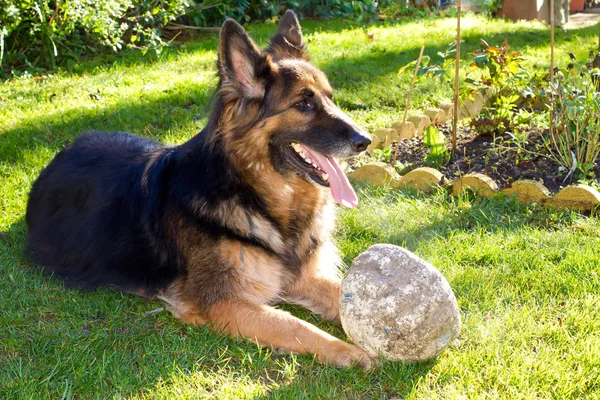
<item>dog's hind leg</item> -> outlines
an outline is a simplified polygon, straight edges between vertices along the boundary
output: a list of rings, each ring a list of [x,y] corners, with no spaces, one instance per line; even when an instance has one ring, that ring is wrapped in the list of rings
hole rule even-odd
[[[319,361],[342,367],[358,364],[362,368],[367,369],[376,364],[376,360],[372,358],[359,348],[338,339],[310,324],[287,313],[262,304],[256,304],[244,301],[232,301],[213,306],[208,313],[209,321],[227,333],[234,336],[242,336],[265,346],[269,346],[300,354],[305,353],[316,354]]]

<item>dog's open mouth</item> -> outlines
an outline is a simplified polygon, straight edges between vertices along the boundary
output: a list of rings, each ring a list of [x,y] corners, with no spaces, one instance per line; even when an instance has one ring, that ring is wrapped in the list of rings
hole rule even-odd
[[[291,152],[293,154],[294,164],[298,169],[314,182],[325,187],[330,187],[334,199],[343,206],[351,208],[355,207],[358,203],[357,197],[344,172],[334,158],[329,156],[324,155],[304,145],[295,142],[290,144]]]

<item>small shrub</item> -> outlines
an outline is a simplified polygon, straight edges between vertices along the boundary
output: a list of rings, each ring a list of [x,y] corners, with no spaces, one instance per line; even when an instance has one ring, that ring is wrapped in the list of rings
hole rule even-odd
[[[527,121],[523,118],[529,114],[518,114],[521,109],[528,108],[535,99],[544,92],[533,92],[539,77],[530,74],[522,65],[524,59],[520,53],[511,50],[506,39],[501,46],[491,46],[482,39],[483,48],[472,53],[473,60],[470,64],[465,83],[461,88],[461,99],[471,97],[478,91],[492,96],[491,105],[484,107],[480,116],[471,120],[470,125],[478,134],[497,136],[495,135],[517,130],[521,126],[530,125],[531,120]]]
[[[473,59],[469,65],[469,69],[462,92],[463,96],[472,96],[476,91],[484,92],[490,89],[494,92],[500,95],[510,95],[518,93],[526,87],[531,77],[527,70],[522,67],[523,57],[517,51],[511,51],[506,38],[501,46],[490,46],[486,41],[482,40],[483,48],[471,53]]]
[[[305,16],[326,18],[349,17],[362,21],[374,19],[377,15],[380,4],[389,4],[389,0],[380,3],[370,0],[214,0],[21,0],[0,0],[0,67],[0,75],[15,70],[53,69],[66,60],[107,50],[118,51],[127,48],[159,51],[166,43],[162,35],[162,29],[171,22],[176,21],[183,24],[204,27],[218,26],[228,17],[243,23],[253,20],[267,20],[278,16],[288,9],[293,9]]]
[[[561,165],[573,172],[578,171],[582,176],[586,176],[594,167],[596,161],[600,155],[600,93],[597,89],[596,84],[600,78],[600,68],[594,66],[593,61],[594,54],[591,53],[590,62],[584,65],[570,64],[566,71],[558,71],[556,82],[551,83],[551,88],[555,95],[553,116],[550,123],[554,126],[552,133],[546,140],[546,145],[552,157]],[[571,58],[575,61],[575,57],[571,54]]]
[[[45,1],[24,0],[19,2],[8,0],[0,0],[0,22],[4,27],[2,32],[3,44],[1,63],[14,67],[28,67],[55,68],[58,62],[67,58],[74,58],[83,54],[96,52],[106,48],[118,51],[124,48],[159,48],[163,43],[160,37],[160,28],[181,15],[189,6],[188,0],[67,0]]]

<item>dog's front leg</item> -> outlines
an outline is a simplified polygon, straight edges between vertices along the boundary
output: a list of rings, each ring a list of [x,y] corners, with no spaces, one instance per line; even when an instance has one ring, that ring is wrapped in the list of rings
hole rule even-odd
[[[344,342],[334,337],[312,325],[287,313],[262,304],[256,304],[244,301],[233,301],[212,306],[209,315],[209,320],[228,334],[236,336],[242,336],[263,345],[282,349],[299,354],[306,353],[316,354],[319,361],[342,367],[349,366],[356,363],[362,368],[367,369],[374,365],[376,361],[356,346]]]
[[[322,316],[327,319],[340,323],[340,318],[339,314],[340,306],[340,279],[332,277],[318,276],[306,274],[302,276],[287,289],[284,298],[288,302],[300,305]]]
[[[338,266],[342,263],[337,254],[337,250],[332,243],[325,243],[303,266],[301,275],[285,288],[283,296],[286,301],[291,303],[298,304],[328,319],[340,323],[339,313],[340,309],[340,291],[341,279],[338,277],[339,273]]]

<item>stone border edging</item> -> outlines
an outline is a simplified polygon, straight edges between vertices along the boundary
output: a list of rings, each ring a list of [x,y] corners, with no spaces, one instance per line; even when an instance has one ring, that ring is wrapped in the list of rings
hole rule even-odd
[[[384,186],[388,185],[394,188],[398,188],[408,185],[422,191],[427,192],[437,185],[448,188],[452,194],[456,196],[466,190],[471,190],[484,197],[509,196],[515,196],[520,203],[537,203],[547,207],[562,209],[576,209],[582,211],[589,211],[600,205],[600,192],[588,185],[571,185],[562,189],[556,194],[552,196],[547,188],[541,183],[531,180],[518,180],[509,187],[499,191],[497,183],[489,177],[479,173],[468,174],[446,183],[446,179],[440,171],[427,167],[417,168],[400,177],[391,165],[381,162],[373,162],[362,166],[347,175],[352,179],[366,181],[377,186]]]
[[[440,171],[427,167],[419,167],[400,177],[390,164],[382,162],[372,162],[358,168],[347,175],[356,180],[365,180],[374,185],[381,186],[389,185],[396,188],[408,185],[425,192],[430,191],[432,187],[437,185],[447,187],[455,197],[465,190],[471,190],[484,197],[505,196],[515,196],[520,203],[535,203],[548,207],[560,209],[576,209],[582,211],[588,211],[597,207],[600,203],[600,192],[587,185],[571,185],[562,189],[556,194],[552,196],[549,190],[541,183],[533,180],[517,180],[509,187],[500,191],[496,182],[486,175],[478,173],[468,174],[449,182]],[[381,149],[401,140],[423,135],[424,130],[433,124],[437,125],[452,120],[452,103],[445,102],[440,104],[438,108],[427,108],[423,113],[414,113],[404,122],[394,122],[391,128],[384,128],[376,129],[372,135],[372,142],[367,151],[373,155],[374,149]],[[490,90],[485,93],[477,92],[472,99],[466,99],[459,107],[458,115],[460,119],[477,116],[493,94]]]

